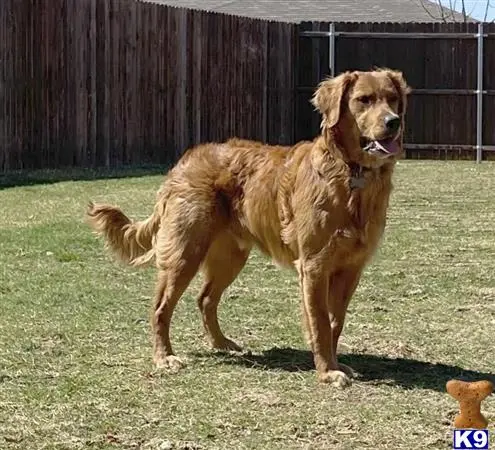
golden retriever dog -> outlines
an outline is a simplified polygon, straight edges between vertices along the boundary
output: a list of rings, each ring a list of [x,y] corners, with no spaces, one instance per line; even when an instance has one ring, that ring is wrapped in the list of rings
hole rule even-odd
[[[154,344],[154,363],[159,367],[178,369],[183,363],[173,352],[169,334],[171,320],[175,305],[199,269],[204,273],[204,282],[197,301],[205,330],[213,349],[239,350],[239,346],[222,333],[217,317],[217,308],[223,292],[233,282],[244,266],[252,248],[256,246],[282,266],[294,268],[298,271],[302,298],[302,314],[319,381],[342,387],[349,385],[353,370],[337,362],[337,346],[349,302],[359,282],[363,269],[376,249],[384,231],[394,165],[403,152],[402,144],[408,87],[401,73],[387,68],[368,72],[346,72],[320,83],[311,101],[322,116],[321,135],[311,141],[301,142],[291,147],[274,146],[238,139],[200,145],[188,150],[168,173],[158,193],[153,214],[144,221],[131,221],[118,207],[90,203],[87,215],[92,228],[104,237],[108,248],[123,261],[135,266],[141,266],[154,261],[158,272],[151,320]]]

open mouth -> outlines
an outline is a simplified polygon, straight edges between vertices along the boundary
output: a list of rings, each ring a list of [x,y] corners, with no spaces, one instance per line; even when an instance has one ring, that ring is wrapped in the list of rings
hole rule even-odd
[[[361,148],[368,153],[385,155],[387,156],[396,154],[400,152],[401,150],[399,143],[397,141],[397,137],[380,140],[371,140],[362,136],[361,141]]]

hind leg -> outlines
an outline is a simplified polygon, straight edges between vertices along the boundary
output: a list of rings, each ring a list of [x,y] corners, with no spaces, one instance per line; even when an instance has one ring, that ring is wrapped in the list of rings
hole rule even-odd
[[[205,220],[205,214],[197,214],[190,206],[186,212],[179,202],[178,205],[167,205],[167,217],[163,218],[157,237],[156,247],[156,261],[158,269],[158,276],[151,320],[153,336],[153,357],[155,366],[169,368],[175,370],[180,368],[183,364],[181,360],[174,355],[170,339],[170,326],[173,312],[178,301],[196,273],[207,252],[211,239],[214,222],[214,216],[210,214],[210,220]]]
[[[184,365],[182,361],[176,357],[173,351],[170,339],[170,326],[173,312],[178,301],[197,271],[199,264],[192,264],[183,267],[164,270],[159,270],[153,310],[151,319],[153,334],[153,359],[157,368],[168,368],[174,370],[178,370]]]
[[[202,317],[203,324],[208,338],[211,344],[214,349],[240,351],[241,349],[236,343],[226,337],[221,330],[218,320],[217,312],[219,302],[224,291],[234,280],[245,265],[250,252],[251,248],[241,249],[235,239],[231,236],[227,234],[222,234],[216,238],[210,247],[202,267],[205,275],[205,280],[197,301]]]

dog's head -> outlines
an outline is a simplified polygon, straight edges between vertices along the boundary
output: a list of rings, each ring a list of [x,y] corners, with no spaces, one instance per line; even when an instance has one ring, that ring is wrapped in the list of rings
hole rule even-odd
[[[322,128],[333,131],[348,159],[356,162],[374,165],[380,165],[384,162],[394,159],[403,153],[402,139],[404,128],[404,119],[407,103],[407,96],[410,90],[401,72],[388,69],[379,69],[374,71],[366,72],[355,71],[342,73],[337,77],[325,80],[320,84],[313,97],[312,102],[322,115]]]

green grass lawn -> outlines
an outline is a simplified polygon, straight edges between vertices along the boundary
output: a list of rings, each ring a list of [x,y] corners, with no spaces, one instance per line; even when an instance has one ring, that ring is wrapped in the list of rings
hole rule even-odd
[[[178,354],[187,358],[188,366],[177,374],[160,373],[152,367],[148,318],[155,273],[153,269],[130,269],[113,262],[82,219],[88,199],[119,204],[132,218],[145,218],[151,211],[162,175],[85,180],[52,182],[58,174],[40,175],[44,183],[34,184],[32,175],[24,186],[8,181],[0,191],[0,449],[9,449],[302,449],[451,449],[451,424],[458,404],[445,393],[445,383],[449,378],[495,379],[495,163],[401,161],[397,167],[387,229],[380,250],[364,276],[350,308],[340,348],[341,359],[360,374],[352,387],[342,391],[317,383],[311,358],[301,332],[297,276],[276,268],[258,253],[253,253],[248,264],[221,302],[220,318],[225,332],[246,348],[242,355],[212,354],[205,341],[195,300],[200,280],[196,280],[178,305],[172,325],[172,339]],[[484,401],[483,412],[495,425],[495,398]]]

